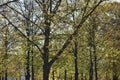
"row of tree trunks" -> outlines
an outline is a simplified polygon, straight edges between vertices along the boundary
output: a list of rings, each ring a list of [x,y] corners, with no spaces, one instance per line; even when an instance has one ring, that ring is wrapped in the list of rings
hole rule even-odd
[[[69,76],[67,75],[69,75],[68,70],[65,69],[63,74],[55,75],[55,71],[50,72],[53,73],[51,75],[51,79],[53,80],[57,80],[55,79],[60,80],[62,79],[67,80],[75,80],[75,73],[73,78],[73,75]],[[81,76],[77,78],[79,79],[77,80],[88,80],[88,79],[85,74],[81,73]]]

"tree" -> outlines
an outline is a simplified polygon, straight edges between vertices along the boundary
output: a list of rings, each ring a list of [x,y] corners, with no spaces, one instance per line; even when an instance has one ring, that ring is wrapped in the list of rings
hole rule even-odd
[[[41,0],[43,1],[37,0],[33,1],[36,2],[34,6],[40,10],[41,11],[36,10],[36,14],[34,16],[35,20],[36,19],[38,20],[35,22],[30,19],[23,14],[18,8],[19,7],[14,8],[16,7],[13,8],[13,5],[6,5],[11,11],[12,9],[13,14],[16,14],[16,12],[18,16],[22,17],[26,20],[30,22],[30,23],[35,25],[41,30],[38,32],[42,34],[38,37],[41,37],[42,39],[42,40],[38,40],[39,43],[41,41],[41,45],[40,45],[33,41],[29,38],[29,35],[24,34],[16,24],[20,24],[19,25],[21,24],[17,22],[16,23],[10,20],[5,14],[1,14],[8,22],[11,25],[19,32],[21,36],[25,38],[28,43],[30,42],[32,44],[37,47],[42,58],[43,62],[43,80],[48,80],[49,78],[49,76],[50,70],[53,64],[58,60],[59,56],[61,56],[63,52],[68,46],[77,34],[78,34],[79,30],[85,22],[87,19],[95,10],[103,1],[103,0],[98,1],[98,3],[92,6],[92,7],[88,4],[93,2],[89,1],[87,1],[85,5],[86,6],[82,5],[81,7],[78,7],[80,5],[77,5],[78,10],[80,10],[76,13],[78,13],[78,18],[75,19],[78,20],[76,25],[71,25],[71,22],[74,22],[72,21],[71,20],[71,15],[75,10],[71,7],[69,10],[67,6],[68,6],[66,2],[61,0],[56,1],[48,0],[49,1]],[[60,47],[57,53],[56,52],[52,59],[49,57],[51,53],[50,52],[50,46],[52,42],[53,37],[50,37],[54,34],[58,34],[61,32],[56,32],[55,29],[56,28],[58,29],[63,27],[66,26],[67,26],[66,29],[64,28],[62,32],[63,33],[65,33],[65,31],[71,28],[72,30],[75,26],[75,28],[71,34],[65,39],[67,40],[62,42],[65,42]],[[19,20],[20,19],[16,18],[15,21]],[[73,2],[70,2],[70,4],[71,6]],[[81,9],[82,7],[84,8],[83,10]],[[82,4],[82,1],[78,2],[80,3],[81,2]],[[15,6],[18,6],[16,3]],[[55,21],[57,21],[58,20],[57,24]],[[26,1],[26,3],[28,2],[30,1]],[[27,6],[27,5],[28,4],[24,5]],[[30,60],[29,59],[29,58],[26,59]],[[27,63],[28,65],[29,61]],[[64,13],[62,12],[65,11]],[[53,27],[53,32],[52,30]],[[69,28],[68,26],[69,24]],[[22,27],[21,29],[23,29]],[[57,30],[59,31],[61,30]],[[84,4],[84,1],[83,2]],[[63,6],[65,7],[62,7]],[[92,8],[89,8],[90,7]],[[80,16],[81,15],[83,16]],[[64,19],[66,20],[63,20]],[[62,25],[63,24],[65,25]],[[28,46],[29,48],[29,45]]]

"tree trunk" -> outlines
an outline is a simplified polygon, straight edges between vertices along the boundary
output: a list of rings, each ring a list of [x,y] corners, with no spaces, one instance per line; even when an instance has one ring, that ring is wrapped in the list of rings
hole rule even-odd
[[[93,51],[92,53],[93,41],[93,35],[92,30],[93,29],[89,28],[89,33],[88,42],[89,40],[88,44],[90,56],[89,57],[90,60],[89,65],[89,80],[93,80],[93,53],[92,55]]]
[[[7,78],[8,74],[7,73],[7,68],[5,71],[5,80],[9,80]]]
[[[45,29],[44,27],[45,31],[44,34],[45,38],[44,42],[43,51],[44,51],[42,56],[43,58],[44,63],[43,66],[43,80],[49,80],[49,77],[50,69],[52,65],[52,64],[49,63],[49,43],[50,29],[50,23],[48,19],[48,16],[45,16],[45,20],[46,18],[45,23]]]
[[[0,80],[2,80],[3,75],[1,70],[0,76]]]
[[[94,66],[95,76],[95,80],[98,80],[98,77],[97,74],[98,76],[97,71],[97,57],[96,48],[95,35],[95,31],[97,27],[96,26],[96,22],[95,24],[96,20],[94,18],[93,20],[92,33],[92,41],[93,39],[92,44],[94,57]]]
[[[49,75],[51,66],[50,65],[48,61],[49,57],[49,51],[48,47],[49,43],[49,38],[47,33],[46,36],[47,34],[45,41],[43,51],[44,49],[43,60],[44,61],[43,68],[43,80],[49,80]]]
[[[118,80],[118,75],[116,67],[117,66],[115,62],[113,62],[113,80]]]
[[[5,68],[5,80],[7,80],[8,75],[7,66],[6,67],[7,63],[6,65],[8,57],[8,36],[7,38],[8,34],[8,30],[9,32],[8,27],[6,27],[5,38],[5,58],[4,56],[5,60],[4,58],[5,62],[4,66]]]
[[[26,47],[27,45],[26,56],[26,72],[25,76],[26,80],[30,80],[30,44],[28,40],[27,39]],[[26,30],[27,37],[31,36],[30,35],[30,31],[28,27]],[[29,26],[29,23],[27,21],[27,26]]]
[[[97,71],[97,57],[96,50],[96,46],[94,45],[93,49],[94,47],[94,61],[95,73],[95,80],[98,80],[98,78],[97,74],[98,76]]]
[[[84,80],[84,77],[82,72],[81,75],[81,80]]]
[[[31,73],[32,80],[34,80],[34,70],[33,59],[33,55],[32,58],[32,72],[31,70],[32,74]]]
[[[26,80],[30,80],[30,60],[29,62],[30,58],[30,53],[31,52],[27,51],[26,62],[27,60],[26,65],[26,72],[25,76]]]
[[[32,72],[31,70],[32,74],[31,73],[32,80],[34,80],[34,58],[33,49],[33,45],[32,47],[32,52],[31,50],[32,56],[32,63],[31,61],[32,65],[32,70],[31,68]]]
[[[73,80],[72,76],[71,75],[70,80]]]
[[[65,68],[64,75],[64,80],[67,80],[67,70]]]
[[[86,75],[85,73],[84,80],[88,80],[86,76]]]
[[[21,77],[21,73],[19,73],[19,75],[18,80],[22,80]]]
[[[105,75],[105,79],[108,80],[109,80],[108,73],[106,71]]]
[[[95,75],[94,73],[95,80],[98,80],[97,71],[97,58],[96,49],[95,36],[95,28],[93,28],[97,25],[93,24],[92,33],[92,41],[93,39],[92,44],[93,49],[94,61],[94,71]]]
[[[4,76],[2,74],[1,80],[4,80]]]
[[[74,73],[75,77],[75,80],[78,80],[78,64],[77,60],[78,56],[77,58],[78,51],[78,47],[77,49],[78,46],[78,43],[76,42],[74,44],[75,46],[74,50],[74,54],[75,60],[74,58],[75,68],[75,75]]]
[[[26,53],[26,75],[25,76],[26,80],[30,80],[30,44],[29,40],[27,40],[26,45],[27,48]],[[29,39],[30,35],[30,31],[31,33],[30,26],[30,22],[27,20],[30,19],[30,12],[29,12],[26,14],[28,19],[26,19],[25,25],[27,26],[26,31],[26,32],[27,35],[26,35]],[[27,5],[26,3],[25,5]],[[28,7],[29,7],[29,6],[28,5]]]
[[[53,69],[52,74],[52,80],[55,80],[54,71]]]
[[[89,80],[93,80],[93,66],[92,55],[91,46],[90,48],[90,61],[89,74]]]
[[[113,80],[118,80],[118,76],[117,75],[113,75]]]
[[[43,67],[43,80],[49,80],[50,67],[50,66],[47,65],[49,64],[44,64]]]
[[[77,59],[75,59],[75,80],[78,80],[78,68],[77,65],[78,67]]]

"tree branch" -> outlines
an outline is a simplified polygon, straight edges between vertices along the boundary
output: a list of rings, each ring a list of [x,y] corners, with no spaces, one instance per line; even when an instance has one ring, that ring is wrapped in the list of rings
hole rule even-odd
[[[42,31],[43,34],[44,32],[45,31],[41,28],[39,26],[39,25],[34,22],[21,13],[15,9],[7,5],[10,9],[16,12],[24,18],[31,22],[31,23],[40,28],[41,32]]]
[[[2,7],[14,2],[19,1],[17,0],[12,0],[14,1],[9,1],[0,5],[0,7]]]
[[[19,31],[19,33],[31,43],[38,48],[38,49],[41,53],[41,55],[43,55],[43,51],[42,50],[38,45],[39,44],[37,44],[33,41],[30,40],[22,31],[18,29],[18,27],[13,24],[4,14],[1,14],[9,23],[10,24],[18,31]]]
[[[63,0],[59,0],[59,2],[58,0],[53,10],[54,15],[57,11],[62,1]]]
[[[76,26],[74,27],[76,28],[73,33],[74,34],[71,34],[65,42],[63,46],[62,47],[54,57],[49,63],[51,65],[54,63],[63,52],[71,42],[72,39],[73,41],[73,38],[77,35],[79,30],[87,19],[95,10],[103,1],[102,0],[97,3],[99,4],[96,4],[93,8],[87,15],[83,17],[79,24]]]

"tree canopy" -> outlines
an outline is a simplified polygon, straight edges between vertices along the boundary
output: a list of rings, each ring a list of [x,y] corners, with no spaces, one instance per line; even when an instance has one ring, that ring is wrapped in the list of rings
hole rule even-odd
[[[120,63],[119,61],[120,55],[120,2],[110,2],[106,0],[1,0],[0,3],[0,79],[3,80],[14,79],[23,80],[21,79],[28,80],[85,80],[120,80],[120,70],[119,72]]]

